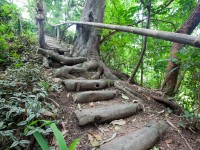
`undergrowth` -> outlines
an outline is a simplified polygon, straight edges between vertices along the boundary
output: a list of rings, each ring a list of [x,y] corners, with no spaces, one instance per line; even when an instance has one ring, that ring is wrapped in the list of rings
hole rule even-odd
[[[28,125],[35,120],[44,118],[41,114],[51,108],[46,108],[44,101],[48,95],[47,90],[43,85],[44,78],[41,73],[40,66],[37,64],[30,62],[16,69],[12,68],[7,70],[3,77],[1,75],[0,86],[0,136],[0,147],[4,148],[2,149],[16,147],[14,148],[25,147],[30,143],[29,138],[30,132],[28,133],[24,132]],[[48,128],[40,128],[40,133],[47,134],[52,131]]]

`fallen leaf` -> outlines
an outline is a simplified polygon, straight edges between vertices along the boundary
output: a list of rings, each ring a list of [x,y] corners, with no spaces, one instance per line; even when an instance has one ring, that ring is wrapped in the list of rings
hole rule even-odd
[[[81,110],[81,106],[78,102],[78,106],[77,104],[79,110],[81,111],[82,109]]]
[[[122,93],[122,98],[126,100],[130,100],[128,99],[130,98]]]
[[[101,144],[95,139],[94,141],[90,141],[90,143],[92,146],[93,147],[97,147]]]
[[[50,117],[54,117],[55,115],[51,112],[46,110],[40,114],[42,114],[42,115]]]
[[[127,122],[122,119],[118,120],[115,120],[110,123],[114,125],[118,125],[122,126],[126,124],[126,123]]]
[[[94,138],[93,137],[91,134],[88,134],[88,139],[89,141],[93,141]]]
[[[172,139],[169,139],[165,140],[166,144],[170,144],[174,141]]]
[[[92,146],[92,147],[96,147],[100,145],[99,141],[96,140],[98,139],[96,139],[90,134],[88,134],[88,139],[90,143]]]
[[[92,102],[88,104],[92,107],[94,106],[94,102]]]
[[[102,139],[100,135],[98,134],[93,134],[93,135],[96,139],[97,141],[101,141]]]

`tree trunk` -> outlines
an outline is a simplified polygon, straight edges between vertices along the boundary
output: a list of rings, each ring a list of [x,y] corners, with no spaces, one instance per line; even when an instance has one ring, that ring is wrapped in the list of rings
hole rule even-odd
[[[92,57],[97,57],[98,60],[99,58],[99,50],[100,36],[99,36],[97,28],[88,26],[81,25],[77,25],[77,29],[78,35],[74,45],[74,51],[72,55],[75,56],[82,56],[86,57],[86,55],[89,59]],[[82,21],[89,22],[98,22],[102,23],[103,21],[105,4],[105,0],[93,1],[95,0],[86,0],[83,12],[80,20]]]
[[[35,18],[36,20],[39,24],[39,46],[40,48],[44,48],[46,47],[45,40],[45,34],[44,36],[45,32],[45,19],[46,17],[44,7],[42,3],[42,0],[38,0],[37,2],[37,6],[36,10],[37,12],[37,16]]]
[[[179,58],[176,56],[176,52],[177,53],[182,49],[184,45],[179,43],[173,43],[173,44],[170,56],[170,60],[168,63],[168,65],[166,71],[166,75],[163,83],[161,89],[165,91],[168,94],[173,94],[174,92],[175,87],[177,82],[177,79],[179,74],[180,64],[177,63],[172,61],[174,58],[177,59]],[[193,12],[189,17],[185,23],[177,30],[177,33],[187,34],[190,35],[197,26],[199,24],[200,20],[200,1],[199,1],[196,7]]]
[[[73,56],[80,56],[87,57],[88,61],[92,60],[96,60],[98,64],[96,68],[99,78],[101,74],[104,73],[105,77],[113,80],[118,79],[116,76],[111,73],[110,69],[106,67],[106,66],[100,59],[99,52],[100,38],[100,34],[96,27],[87,26],[83,25],[77,25],[77,29],[78,35],[76,40],[74,46],[73,50],[71,54]],[[103,21],[105,4],[105,0],[86,0],[83,12],[80,20],[84,22],[97,22],[102,23]]]

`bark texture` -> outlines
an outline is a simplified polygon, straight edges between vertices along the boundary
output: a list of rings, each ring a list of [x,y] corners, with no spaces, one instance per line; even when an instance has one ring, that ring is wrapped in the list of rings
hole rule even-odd
[[[94,57],[98,57],[99,59],[99,47],[100,37],[97,28],[88,26],[78,25],[77,28],[78,35],[74,45],[74,51],[73,56],[84,56],[84,57],[88,56],[88,58]],[[80,20],[86,22],[103,22],[104,12],[105,4],[105,0],[86,0],[83,12]],[[93,56],[90,56],[91,55]]]
[[[104,107],[95,108],[82,110],[80,112],[79,110],[75,111],[75,113],[78,119],[79,123],[79,125],[83,125],[91,123],[101,123],[118,119],[124,118],[134,114],[141,110],[141,106],[138,104],[116,104],[116,105]]]
[[[118,79],[116,76],[111,73],[110,69],[108,69],[104,63],[100,60],[99,52],[100,38],[100,31],[95,27],[88,26],[82,25],[77,25],[77,31],[78,35],[74,44],[74,46],[73,50],[71,54],[73,56],[78,56],[87,57],[89,62],[91,60],[96,60],[98,64],[97,70],[98,74],[96,74],[95,78],[100,77],[104,72],[105,77],[109,79],[115,80]],[[84,22],[98,22],[102,23],[103,21],[105,5],[105,0],[86,0],[83,12],[80,20]]]
[[[179,43],[173,43],[173,44],[170,56],[170,60],[168,63],[168,65],[166,71],[166,75],[163,83],[161,89],[165,91],[168,94],[173,94],[174,92],[178,77],[179,74],[180,64],[176,63],[177,62],[171,61],[175,58],[176,59],[180,59],[176,56],[176,52],[177,53],[182,49],[184,45]],[[177,33],[188,34],[188,35],[192,33],[195,28],[196,28],[200,21],[200,1],[199,1],[196,7],[192,13],[189,17],[177,31]]]
[[[39,46],[40,48],[44,48],[46,47],[45,40],[45,34],[44,36],[45,32],[45,20],[46,16],[43,4],[42,5],[42,0],[38,0],[37,2],[37,6],[36,10],[37,12],[37,16],[35,18],[36,20],[39,24]]]
[[[154,120],[152,121],[144,127],[136,131],[120,137],[112,141],[101,146],[100,147],[98,150],[147,150],[154,146],[166,131],[168,127],[168,124],[162,121],[158,121]]]

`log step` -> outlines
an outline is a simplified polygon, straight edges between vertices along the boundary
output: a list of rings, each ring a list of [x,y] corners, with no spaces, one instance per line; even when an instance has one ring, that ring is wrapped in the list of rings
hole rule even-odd
[[[89,91],[77,93],[77,94],[73,96],[74,102],[78,103],[82,103],[93,102],[107,100],[112,99],[116,97],[118,97],[119,94],[117,90],[107,90],[105,91]]]
[[[100,147],[98,150],[147,150],[154,146],[166,131],[168,127],[168,125],[166,122],[162,121],[160,121],[152,120],[151,122],[142,128],[136,131],[120,137],[115,139],[112,141],[102,145]]]
[[[64,83],[66,89],[70,91],[75,91],[90,90],[98,90],[103,89],[108,87],[113,86],[114,82],[113,84],[113,81],[109,80],[79,80],[73,79],[75,80],[70,79],[68,80],[63,80],[63,84]]]
[[[96,108],[86,109],[79,111],[81,110],[77,110],[76,109],[75,114],[78,119],[79,123],[79,125],[83,125],[91,123],[101,123],[124,118],[137,113],[137,112],[141,110],[141,105],[136,103],[133,103],[129,104],[117,104],[110,106]]]

